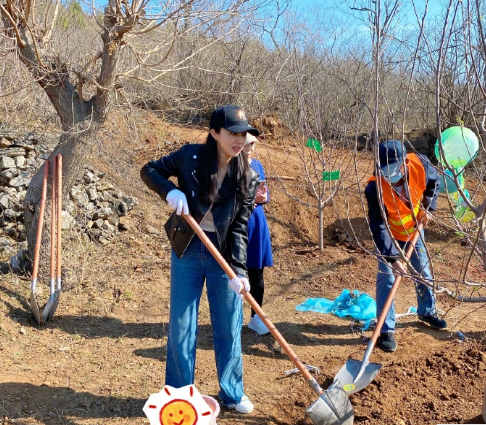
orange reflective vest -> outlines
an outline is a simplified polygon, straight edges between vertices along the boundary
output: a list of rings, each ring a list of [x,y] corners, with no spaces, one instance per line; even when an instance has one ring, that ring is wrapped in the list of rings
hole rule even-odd
[[[419,214],[421,203],[426,186],[426,176],[424,167],[421,161],[417,155],[411,153],[406,155],[408,160],[407,166],[408,170],[408,185],[410,196],[411,205],[413,205],[413,211],[388,182],[382,177],[380,177],[383,196],[383,201],[387,211],[387,219],[391,232],[395,239],[402,241],[407,241],[411,239],[416,227],[414,218]],[[376,181],[376,176],[372,176],[367,182]]]

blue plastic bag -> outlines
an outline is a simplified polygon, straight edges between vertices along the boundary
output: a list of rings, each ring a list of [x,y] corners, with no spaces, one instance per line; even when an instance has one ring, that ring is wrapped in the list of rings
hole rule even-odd
[[[340,295],[333,301],[323,298],[310,298],[305,301],[296,307],[296,310],[301,311],[312,311],[326,314],[328,313],[332,313],[342,318],[347,316],[364,321],[366,329],[371,321],[371,320],[376,318],[376,303],[374,299],[367,294],[354,290],[351,293],[348,289],[344,289]]]

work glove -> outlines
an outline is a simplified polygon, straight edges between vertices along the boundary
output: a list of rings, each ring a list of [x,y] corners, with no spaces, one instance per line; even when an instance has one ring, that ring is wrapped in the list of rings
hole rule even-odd
[[[243,299],[245,295],[241,294],[241,290],[244,288],[246,292],[250,292],[250,285],[248,279],[242,276],[236,276],[238,277],[229,280],[228,284],[231,289],[237,294],[238,298]]]
[[[189,214],[189,210],[186,196],[183,192],[177,189],[173,189],[167,194],[166,199],[167,202],[170,207],[175,210],[177,215],[181,215],[182,211],[185,215]]]

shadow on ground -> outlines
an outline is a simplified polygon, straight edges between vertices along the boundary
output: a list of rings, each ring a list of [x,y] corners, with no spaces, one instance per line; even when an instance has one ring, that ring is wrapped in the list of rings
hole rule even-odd
[[[79,392],[67,387],[55,387],[34,385],[26,383],[5,382],[0,384],[0,398],[2,402],[0,413],[4,419],[6,418],[13,423],[24,418],[35,419],[37,424],[51,425],[70,424],[75,425],[79,423],[76,418],[84,422],[90,419],[144,418],[145,422],[147,420],[142,410],[146,400],[127,397],[104,395],[97,395],[86,392]],[[280,424],[279,420],[272,416],[266,416],[240,415],[234,412],[222,410],[221,415],[234,417],[238,424],[257,425],[264,423]]]

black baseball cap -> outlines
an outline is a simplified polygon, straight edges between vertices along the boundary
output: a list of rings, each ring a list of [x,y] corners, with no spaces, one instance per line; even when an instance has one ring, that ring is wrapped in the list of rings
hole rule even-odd
[[[247,132],[255,136],[259,136],[259,131],[253,127],[249,125],[245,112],[241,107],[234,105],[227,104],[219,107],[213,112],[210,119],[209,128],[214,129],[224,128],[229,131],[235,133]]]
[[[404,161],[406,157],[406,149],[402,142],[397,140],[391,140],[380,143],[379,148],[379,156],[380,166],[384,177],[389,178],[399,174],[400,172],[399,170]]]

